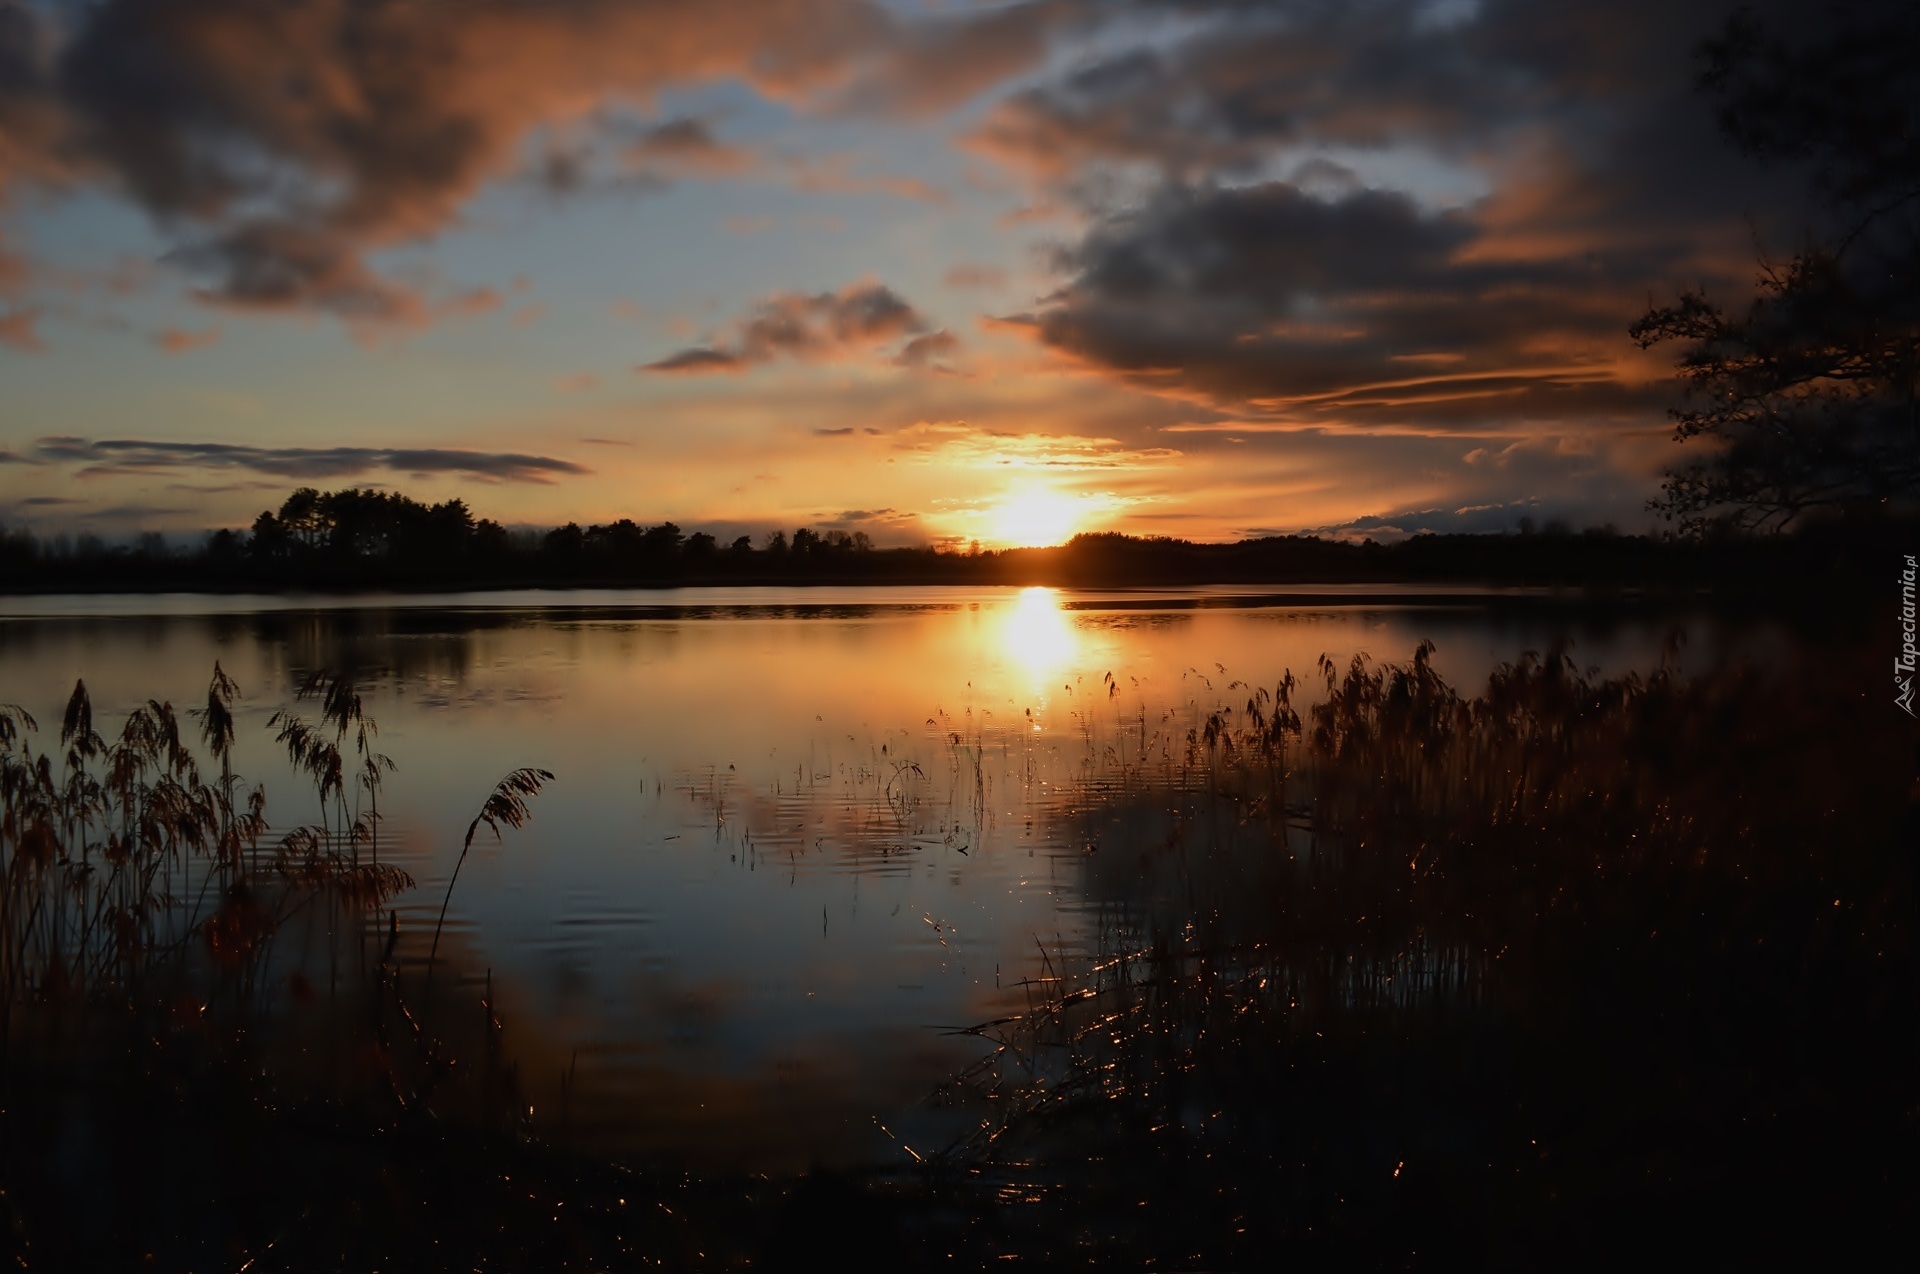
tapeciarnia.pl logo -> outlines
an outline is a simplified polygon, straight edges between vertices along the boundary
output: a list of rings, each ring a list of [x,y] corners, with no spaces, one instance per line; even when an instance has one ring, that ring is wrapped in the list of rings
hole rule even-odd
[[[1916,648],[1916,556],[1910,554],[1905,556],[1905,567],[1901,575],[1901,619],[1902,641],[1901,651],[1895,662],[1896,705],[1912,716],[1916,716],[1914,679],[1917,659],[1920,655]]]

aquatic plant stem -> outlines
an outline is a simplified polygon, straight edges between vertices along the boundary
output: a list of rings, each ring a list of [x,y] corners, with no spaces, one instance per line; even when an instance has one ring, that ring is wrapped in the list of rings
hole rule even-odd
[[[528,767],[513,770],[500,780],[466,831],[462,849],[448,883],[430,947],[425,990],[423,994],[423,1016],[427,1012],[438,947],[453,890],[479,828],[484,823],[499,837],[502,824],[514,828],[522,827],[530,816],[527,801],[555,777],[549,771]]]

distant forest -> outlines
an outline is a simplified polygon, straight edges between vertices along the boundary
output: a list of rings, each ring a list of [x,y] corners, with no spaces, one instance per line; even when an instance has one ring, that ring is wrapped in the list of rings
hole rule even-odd
[[[584,528],[572,523],[545,532],[515,531],[474,515],[459,498],[429,505],[400,494],[358,489],[324,492],[305,487],[256,519],[249,531],[217,530],[198,548],[178,550],[154,533],[125,546],[15,531],[0,537],[0,592],[233,590],[237,591],[667,586],[718,584],[1031,584],[1116,586],[1221,583],[1469,583],[1672,590],[1832,582],[1871,572],[1868,561],[1914,539],[1844,522],[1813,527],[1793,537],[1665,538],[1554,526],[1512,534],[1419,535],[1389,544],[1287,535],[1219,544],[1111,533],[1081,534],[1061,547],[989,551],[875,547],[865,534],[802,529],[727,542],[665,522],[646,526],[629,519]]]

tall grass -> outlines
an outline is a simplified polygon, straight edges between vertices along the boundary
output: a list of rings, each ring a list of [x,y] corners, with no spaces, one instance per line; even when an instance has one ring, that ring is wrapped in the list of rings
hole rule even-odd
[[[970,1028],[992,1046],[941,1098],[975,1108],[979,1123],[943,1159],[1049,1219],[1062,1254],[1137,1241],[1237,1260],[1280,1240],[1400,1260],[1449,1247],[1494,1261],[1647,1235],[1656,1216],[1697,1237],[1757,1208],[1822,1206],[1855,1220],[1910,1196],[1915,1047],[1912,948],[1913,742],[1889,719],[1851,711],[1866,659],[1772,675],[1748,668],[1599,679],[1559,651],[1500,667],[1479,694],[1461,694],[1437,673],[1424,643],[1406,664],[1319,664],[1325,695],[1303,711],[1294,678],[1210,713],[1163,766],[1092,773],[1071,816],[1098,920],[1090,951],[1047,950],[1024,1012]],[[1136,1219],[1148,1201],[1165,1228],[1145,1235]]]
[[[380,797],[395,763],[374,748],[378,731],[350,677],[320,671],[296,687],[295,706],[267,722],[297,772],[311,783],[313,821],[272,827],[263,786],[245,784],[233,768],[239,688],[216,663],[203,705],[184,712],[157,698],[136,706],[112,734],[101,732],[84,682],[69,695],[54,741],[24,707],[0,705],[0,1171],[0,1233],[25,1267],[82,1268],[164,1250],[160,1266],[227,1264],[227,1244],[267,1242],[258,1227],[319,1206],[344,1183],[316,1183],[309,1169],[261,1172],[299,1148],[339,1154],[338,1138],[287,1125],[292,1112],[316,1108],[327,1123],[351,1117],[388,1132],[430,1117],[447,1081],[468,1057],[489,1063],[458,1100],[464,1112],[506,1123],[521,1109],[513,1071],[496,1057],[500,1027],[489,997],[480,1010],[428,1024],[413,1004],[425,970],[402,968],[398,915],[386,905],[415,881],[382,855]],[[516,769],[489,793],[467,834],[523,825],[548,772]],[[297,949],[279,950],[290,931],[302,937]]]
[[[80,1002],[139,998],[163,975],[195,979],[210,1000],[242,1012],[258,1009],[269,990],[259,979],[277,935],[295,912],[314,905],[372,909],[414,882],[403,870],[378,861],[378,795],[381,776],[393,763],[367,746],[375,731],[349,681],[322,673],[308,680],[298,697],[322,703],[319,724],[278,713],[272,721],[296,766],[312,779],[319,802],[319,820],[293,827],[268,846],[265,788],[243,789],[232,767],[238,688],[216,663],[204,706],[182,714],[168,701],[150,700],[132,710],[111,741],[98,732],[85,682],[77,682],[64,710],[56,747],[37,746],[38,722],[17,705],[0,709],[0,959],[9,1029],[22,1007],[68,999]],[[186,737],[195,723],[215,771],[209,775]],[[351,731],[360,764],[349,786],[342,747]]]

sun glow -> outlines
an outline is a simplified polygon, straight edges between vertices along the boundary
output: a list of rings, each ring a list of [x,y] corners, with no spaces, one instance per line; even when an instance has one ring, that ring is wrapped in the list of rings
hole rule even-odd
[[[1063,543],[1077,531],[1086,512],[1086,500],[1045,487],[1030,487],[1009,492],[1001,501],[984,511],[987,534],[997,544],[1007,547],[1046,547]]]

